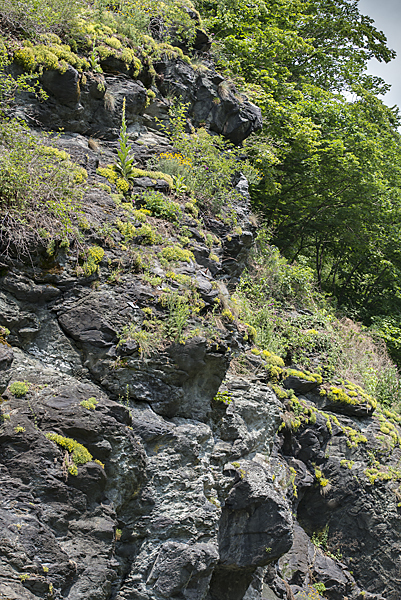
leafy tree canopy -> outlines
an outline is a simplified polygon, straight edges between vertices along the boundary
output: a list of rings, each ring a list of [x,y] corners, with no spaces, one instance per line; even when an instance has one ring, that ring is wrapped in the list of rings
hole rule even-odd
[[[215,37],[215,52],[221,68],[261,106],[264,114],[264,130],[247,143],[248,150],[265,177],[253,190],[253,200],[256,209],[263,215],[273,232],[273,241],[290,260],[306,260],[315,269],[319,285],[368,322],[373,315],[389,314],[401,308],[401,258],[399,250],[401,218],[401,143],[398,108],[388,108],[377,96],[389,89],[384,80],[366,74],[367,61],[373,57],[388,63],[396,54],[387,45],[386,35],[376,28],[372,19],[359,13],[358,0],[256,0],[245,3],[234,0],[199,0],[198,8]]]

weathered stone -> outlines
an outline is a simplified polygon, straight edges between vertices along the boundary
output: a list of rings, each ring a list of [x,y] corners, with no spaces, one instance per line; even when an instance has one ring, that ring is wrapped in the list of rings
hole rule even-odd
[[[271,475],[259,464],[248,461],[241,463],[240,472],[241,478],[233,487],[226,500],[220,524],[219,541],[220,564],[232,569],[238,568],[263,566],[276,559],[290,548],[292,544],[292,519],[285,501],[277,493],[271,483]],[[232,469],[232,465],[225,468]]]
[[[260,109],[248,101],[245,97],[237,98],[235,88],[226,93],[220,93],[214,70],[212,68],[206,74],[196,74],[192,68],[179,58],[172,61],[166,60],[160,62],[155,69],[162,75],[159,88],[164,95],[173,94],[177,97],[181,97],[183,102],[190,102],[190,113],[196,125],[203,123],[213,131],[222,134],[234,143],[239,144],[254,131],[261,129],[262,121]],[[219,98],[219,103],[214,102],[215,98]]]
[[[211,599],[238,600],[242,598],[250,584],[255,569],[274,561],[292,546],[292,519],[287,504],[274,488],[270,473],[259,464],[252,461],[242,461],[236,471],[232,465],[226,465],[226,473],[239,473],[238,479],[226,499],[219,526],[219,548],[220,560],[211,582]]]
[[[58,71],[48,70],[44,71],[40,79],[44,89],[60,103],[65,106],[75,106],[79,99],[80,94],[79,83],[79,73],[72,66],[68,65],[67,70],[63,73]]]
[[[328,394],[322,395],[315,393],[308,393],[308,399],[317,405],[321,410],[328,410],[335,413],[351,416],[364,417],[371,415],[375,410],[373,406],[366,401],[357,401],[353,403],[349,402],[334,401]]]
[[[60,296],[60,290],[56,287],[52,285],[38,285],[24,276],[19,276],[14,273],[13,275],[8,275],[1,280],[1,287],[11,293],[16,299],[37,304],[48,302]]]
[[[300,394],[305,394],[318,387],[319,383],[316,381],[310,381],[299,376],[290,375],[285,378],[283,382],[283,386],[287,389],[293,389],[295,393]]]
[[[111,600],[263,600],[291,600],[318,596],[314,583],[325,584],[327,600],[398,600],[401,534],[396,473],[401,455],[367,406],[342,409],[313,392],[317,384],[299,378],[287,379],[285,385],[305,394],[308,407],[325,409],[293,428],[283,415],[285,409],[259,374],[262,360],[248,353],[246,378],[228,373],[232,349],[238,354],[246,343],[235,323],[217,324],[207,339],[200,335],[173,343],[167,338],[143,351],[131,332],[139,332],[149,306],[161,331],[170,315],[159,296],[166,292],[166,268],[158,259],[159,247],[155,245],[152,270],[164,281],[160,287],[148,285],[133,259],[134,239],[129,249],[115,222],[128,216],[107,192],[91,185],[107,182],[96,173],[97,166],[115,163],[124,97],[127,125],[137,166],[146,169],[161,152],[177,152],[156,128],[154,117],[166,122],[170,102],[162,94],[171,93],[188,103],[191,123],[222,134],[238,144],[261,125],[261,112],[235,91],[213,67],[200,73],[181,60],[164,58],[160,61],[157,96],[149,106],[146,88],[154,84],[145,67],[136,82],[123,64],[113,58],[102,63],[108,75],[88,73],[82,78],[72,67],[63,74],[47,72],[42,77],[50,99],[42,104],[28,94],[19,97],[15,113],[55,129],[68,126],[68,132],[50,138],[56,147],[66,149],[77,164],[87,169],[89,186],[82,200],[82,218],[88,220],[84,243],[102,246],[105,253],[93,278],[77,276],[77,252],[57,249],[52,257],[33,250],[29,261],[11,256],[4,260],[0,282],[0,325],[10,329],[9,344],[0,344],[0,391],[2,395],[0,431],[0,596],[17,600]],[[214,215],[203,214],[202,226],[187,214],[180,223],[190,234],[195,261],[173,266],[176,274],[191,277],[208,311],[218,296],[224,305],[246,264],[256,228],[250,223],[250,199],[247,179],[239,172],[232,181],[238,230]],[[83,444],[94,459],[73,468],[72,453],[45,436],[51,432]],[[142,193],[145,188],[167,191],[166,181],[136,178],[133,192]],[[384,462],[385,474],[374,483],[365,475],[374,455]],[[6,387],[13,381],[26,381],[30,389],[18,399]],[[221,238],[212,249],[220,261],[210,259],[211,250],[205,243],[204,230]],[[319,550],[310,542],[311,534],[328,536]],[[180,236],[165,223],[169,243],[175,244]],[[167,287],[181,294],[182,286],[171,280]],[[198,326],[197,316],[189,318],[188,329]],[[328,421],[330,412],[337,412],[339,421]],[[209,44],[200,34],[198,44]],[[101,139],[88,141],[88,134]]]
[[[203,600],[206,595],[214,567],[218,559],[218,551],[213,545],[200,543],[191,545],[173,542],[166,542],[160,549],[155,563],[149,575],[147,584],[155,588],[165,599],[180,594],[187,600]]]
[[[13,361],[14,357],[14,354],[12,348],[6,344],[2,342],[0,342],[0,371],[4,371],[8,369],[11,365]]]

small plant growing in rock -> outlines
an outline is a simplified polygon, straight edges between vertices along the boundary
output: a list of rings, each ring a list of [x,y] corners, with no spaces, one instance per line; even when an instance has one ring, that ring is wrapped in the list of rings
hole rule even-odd
[[[6,339],[10,333],[10,330],[9,330],[5,327],[0,326],[0,344],[7,344]]]
[[[295,480],[297,475],[296,470],[292,467],[290,467],[290,474],[291,472],[290,479],[290,483],[292,487],[294,497],[296,498],[298,497],[296,483],[295,485]]]
[[[167,199],[162,193],[155,191],[148,191],[141,197],[141,202],[146,210],[153,216],[162,218],[172,222],[177,221],[181,216],[181,210],[179,204],[178,204]]]
[[[323,472],[320,469],[316,468],[315,469],[315,476],[317,481],[321,487],[326,487],[328,484],[329,486],[329,481],[326,477],[325,479]]]
[[[16,381],[9,385],[9,390],[15,397],[20,398],[25,396],[29,390],[30,388],[30,384],[24,381]]]
[[[247,341],[249,340],[255,342],[257,336],[257,332],[256,328],[248,323],[244,323],[247,329],[244,335],[244,340]]]
[[[82,266],[82,273],[87,277],[99,272],[99,264],[104,256],[104,251],[101,247],[97,246],[93,246],[88,248],[87,253],[87,259]]]
[[[98,403],[98,402],[95,397],[94,397],[89,398],[89,399],[81,401],[80,404],[83,407],[89,410],[95,410]]]
[[[185,184],[185,177],[182,175],[175,175],[177,176],[173,176],[174,186],[174,190],[178,197],[186,193],[188,188]]]
[[[168,315],[165,327],[165,332],[168,338],[176,342],[181,342],[183,332],[187,324],[191,309],[189,305],[187,296],[182,296],[177,292],[163,295],[161,301],[163,306],[166,306],[168,310]]]
[[[67,464],[68,472],[72,475],[77,475],[78,473],[77,465],[82,465],[92,461],[92,456],[86,448],[75,440],[71,438],[64,437],[58,434],[48,432],[50,433],[45,434],[46,438],[67,450],[72,456],[72,463]]]
[[[329,525],[327,524],[324,528],[324,529],[319,532],[314,532],[312,536],[311,541],[316,547],[320,547],[321,548],[325,551],[327,550],[328,540],[329,529]]]
[[[222,318],[223,318],[230,322],[234,321],[234,317],[231,311],[232,310],[227,309],[223,309],[222,314],[221,312]]]
[[[117,528],[115,532],[115,541],[119,541],[121,538],[122,534],[122,530],[118,528]]]
[[[21,426],[19,426],[19,425],[15,427],[14,430],[17,433],[21,433],[25,432],[25,428]]]
[[[95,45],[96,41],[96,37],[93,41],[93,44],[91,53],[89,56],[89,62],[91,70],[96,73],[102,73],[103,71],[99,63],[99,58],[96,46]]]
[[[118,159],[115,165],[116,171],[124,178],[128,180],[132,177],[133,165],[136,159],[132,155],[132,148],[129,142],[129,137],[127,130],[125,114],[126,110],[126,100],[124,97],[122,111],[122,122],[120,130],[119,145],[119,149],[117,153]]]
[[[326,587],[324,583],[322,582],[316,582],[318,583],[314,583],[313,586],[317,592],[322,593],[323,593],[326,591]]]
[[[131,323],[123,327],[122,331],[118,334],[119,340],[117,347],[129,341],[135,341],[138,345],[138,351],[142,357],[151,355],[160,346],[161,340],[161,332],[156,328],[150,332],[143,329],[137,330],[137,324]]]
[[[222,404],[228,405],[232,402],[232,398],[229,392],[228,391],[224,391],[222,392],[218,392],[214,398],[213,399],[214,401],[224,403]],[[235,466],[234,462],[232,464]]]
[[[194,256],[192,252],[188,250],[182,248],[178,246],[172,246],[163,248],[161,254],[163,258],[170,262],[176,261],[187,262],[191,262],[191,260],[194,260]]]

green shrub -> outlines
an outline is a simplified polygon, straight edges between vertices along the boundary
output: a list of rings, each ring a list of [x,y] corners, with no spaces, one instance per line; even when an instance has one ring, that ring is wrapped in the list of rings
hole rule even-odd
[[[19,252],[28,253],[29,242],[35,241],[45,247],[53,242],[65,240],[79,240],[80,234],[74,219],[80,214],[80,202],[83,192],[83,186],[76,181],[84,178],[82,169],[74,164],[67,153],[45,145],[41,139],[34,135],[21,123],[12,120],[0,122],[0,217],[4,225],[0,230],[0,246],[6,247],[11,243]]]
[[[0,34],[0,112],[8,106],[13,99],[16,92],[19,91],[28,91],[36,94],[36,96],[42,100],[47,99],[47,94],[38,85],[36,77],[26,73],[17,76],[13,76],[8,72],[11,62],[8,52],[7,41]],[[0,17],[1,15],[1,8],[0,10]]]
[[[149,211],[152,216],[159,217],[172,222],[176,222],[182,214],[179,204],[168,199],[161,193],[156,191],[148,191],[141,197],[140,201],[144,208]]]
[[[61,447],[66,449],[68,453],[72,454],[72,461],[74,464],[69,464],[68,467],[70,474],[74,475],[78,475],[77,465],[82,465],[88,462],[92,461],[93,457],[86,448],[75,440],[71,438],[64,437],[58,434],[52,433],[46,433],[46,438],[54,442]]]
[[[279,356],[266,350],[262,350],[264,351],[261,354],[262,358],[266,361],[266,363],[272,366],[284,367],[285,364],[283,359]]]
[[[185,262],[189,262],[194,259],[193,253],[190,251],[182,248],[178,246],[170,246],[162,249],[161,254],[163,258],[170,262],[177,261]]]
[[[143,356],[147,356],[153,353],[159,348],[162,339],[160,326],[158,322],[154,321],[153,323],[154,327],[150,327],[150,331],[143,329],[138,329],[138,326],[134,323],[124,326],[122,330],[118,335],[119,339],[118,346],[132,340],[138,343],[138,351]],[[149,323],[144,321],[144,325]]]
[[[117,160],[114,166],[114,171],[121,175],[122,178],[128,181],[134,177],[133,173],[134,169],[133,165],[135,161],[135,158],[132,153],[132,148],[129,142],[129,136],[127,130],[125,115],[126,105],[126,99],[124,96],[122,111],[122,122],[120,130],[119,143],[119,148],[117,152]]]
[[[293,369],[288,368],[290,369],[286,369],[286,376],[290,377],[294,377],[307,381],[319,384],[323,383],[322,382],[322,377],[320,374],[316,373],[310,373],[309,371],[303,372]]]
[[[190,213],[194,218],[197,218],[199,214],[199,210],[196,206],[194,202],[188,202],[186,203],[185,204],[185,208],[186,212]]]
[[[87,277],[99,272],[99,264],[104,256],[104,251],[101,247],[97,246],[91,246],[86,251],[86,260],[82,266],[82,273]]]
[[[82,401],[81,400],[80,405],[83,407],[89,410],[95,410],[96,406],[97,406],[98,402],[95,397],[92,397]]]
[[[240,319],[256,328],[256,343],[259,348],[285,357],[292,362],[307,367],[318,358],[326,380],[334,376],[354,383],[365,389],[369,397],[375,397],[379,403],[388,406],[401,404],[401,383],[397,368],[390,359],[383,344],[374,331],[370,331],[349,319],[340,319],[335,316],[335,310],[317,290],[310,269],[301,265],[289,265],[287,260],[281,257],[277,249],[268,245],[269,234],[262,231],[250,262],[251,268],[244,272],[233,298],[236,303]],[[387,334],[397,340],[397,330],[387,327]]]
[[[125,221],[117,220],[116,223],[117,228],[124,237],[127,242],[137,235],[137,229],[134,224],[129,221]]]
[[[165,153],[160,155],[158,166],[176,177],[182,177],[187,191],[206,204],[217,214],[220,210],[226,216],[229,212],[230,207],[238,198],[243,198],[232,186],[233,177],[238,173],[238,163],[243,151],[235,147],[221,136],[211,136],[206,130],[202,128],[194,132],[189,136],[185,133],[187,106],[176,102],[170,107],[170,135],[174,146],[179,150],[179,154]],[[241,159],[241,169],[251,181],[259,178],[258,173],[247,160]]]
[[[391,356],[399,364],[401,364],[401,319],[396,315],[390,315],[392,316],[374,317],[373,316],[371,330],[374,335],[384,340]]]
[[[164,326],[164,331],[167,338],[175,342],[181,342],[183,333],[191,313],[191,308],[189,304],[188,297],[178,292],[173,292],[175,293],[164,294],[161,299],[162,305],[168,309],[168,314]]]
[[[7,345],[8,345],[7,338],[9,334],[10,336],[10,330],[5,327],[0,326],[0,344]]]
[[[162,3],[156,4],[151,0],[116,0],[108,3],[108,7],[114,10],[118,18],[118,22],[122,31],[129,33],[131,37],[137,41],[142,37],[143,41],[146,41],[146,33],[150,32],[151,17],[155,18],[159,18],[163,21],[166,31],[164,40],[171,41],[171,37],[173,30],[175,37],[190,41],[194,39],[196,34],[196,23],[190,16],[188,8],[195,10],[192,2],[187,1],[185,5],[180,3],[175,0],[167,0]],[[169,51],[169,46],[165,41],[164,44],[159,44],[161,50]],[[179,48],[174,48],[172,51],[179,56]]]
[[[143,170],[135,167],[131,167],[129,176],[130,180],[135,179],[133,178],[148,177],[155,181],[158,179],[164,179],[169,185],[171,187],[173,183],[171,178],[168,174],[161,172],[157,171],[153,171]],[[119,173],[113,165],[109,165],[106,167],[101,167],[97,169],[97,173],[101,175],[107,179],[111,183],[116,184],[119,178]]]
[[[376,399],[370,395],[365,393],[360,386],[354,385],[349,382],[343,387],[331,386],[327,392],[327,398],[333,402],[354,405],[362,403],[366,403],[376,409],[377,404]]]
[[[64,33],[69,32],[74,27],[77,18],[84,6],[83,2],[66,0],[2,0],[0,8],[0,15],[8,25],[8,28],[19,34],[29,38],[33,38],[42,32],[49,33],[47,32]]]
[[[14,54],[14,59],[26,72],[31,73],[35,71],[48,70],[56,70],[62,73],[66,71],[69,64],[81,72],[89,69],[89,62],[85,59],[72,52],[70,46],[62,43],[60,39],[56,36],[56,43],[42,44],[25,46],[16,50]]]
[[[223,403],[223,404],[227,405],[231,404],[232,400],[232,398],[229,392],[228,391],[224,391],[222,392],[218,392],[214,398],[213,399],[214,401]],[[231,463],[234,465],[235,467],[235,463]]]
[[[19,381],[15,381],[9,385],[9,390],[15,397],[20,398],[26,395],[30,388],[30,384],[24,381],[25,382]]]
[[[140,222],[145,223],[146,221],[147,214],[150,212],[145,209],[133,209],[132,211],[132,215]]]
[[[145,245],[152,245],[158,242],[162,239],[160,235],[155,231],[153,230],[151,226],[147,224],[143,224],[140,228],[137,228],[136,233],[136,237],[140,238],[139,242]]]

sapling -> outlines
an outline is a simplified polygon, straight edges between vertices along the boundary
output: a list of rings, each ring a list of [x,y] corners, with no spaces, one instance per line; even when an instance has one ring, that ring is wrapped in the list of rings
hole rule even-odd
[[[132,148],[129,142],[129,135],[128,137],[125,115],[126,100],[124,97],[122,112],[122,125],[121,123],[119,142],[118,159],[115,165],[115,170],[124,178],[128,180],[133,177],[133,164],[135,160],[134,156],[132,156]]]
[[[98,73],[102,73],[103,71],[99,63],[99,59],[97,50],[95,45],[96,43],[96,38],[94,38],[93,42],[92,51],[89,57],[90,66],[93,72]]]

